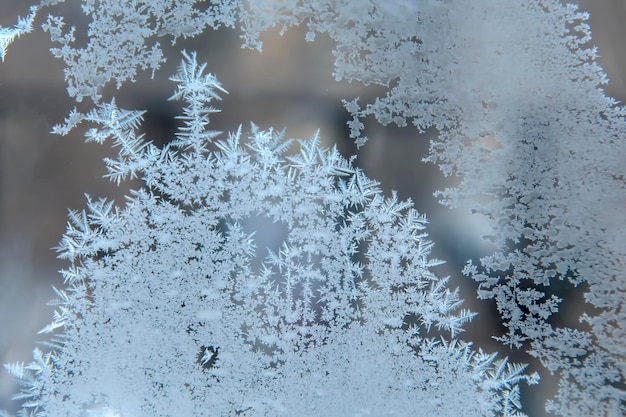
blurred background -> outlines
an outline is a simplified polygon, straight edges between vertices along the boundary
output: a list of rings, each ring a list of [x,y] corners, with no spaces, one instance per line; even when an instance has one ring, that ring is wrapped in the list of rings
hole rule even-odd
[[[175,87],[168,79],[180,61],[179,50],[198,51],[198,61],[207,61],[207,71],[214,73],[228,92],[216,106],[223,111],[211,117],[211,128],[226,132],[236,130],[240,123],[246,129],[251,121],[264,128],[286,129],[287,138],[310,138],[318,128],[325,146],[336,145],[346,158],[357,153],[356,163],[369,177],[379,181],[387,196],[396,189],[401,199],[411,198],[419,212],[426,214],[430,222],[428,232],[435,245],[432,255],[447,262],[436,270],[440,276],[450,275],[452,287],[459,286],[467,308],[480,313],[461,337],[488,351],[498,351],[515,361],[528,362],[529,358],[522,352],[508,352],[489,337],[500,332],[495,307],[491,302],[480,302],[475,299],[476,285],[459,274],[466,260],[490,253],[491,248],[478,238],[486,228],[479,218],[461,210],[452,211],[438,204],[432,195],[435,190],[451,185],[435,166],[420,162],[428,149],[429,134],[419,136],[414,128],[383,127],[371,119],[367,125],[368,144],[358,151],[348,137],[347,114],[340,100],[361,96],[361,103],[369,102],[385,91],[378,87],[364,87],[356,83],[337,83],[332,76],[333,66],[332,41],[320,35],[314,43],[304,42],[304,30],[294,28],[283,37],[273,32],[263,35],[264,53],[242,49],[238,30],[215,30],[193,40],[180,40],[170,51],[168,39],[162,41],[168,61],[152,80],[142,72],[134,84],[126,84],[118,93],[111,89],[104,95],[108,100],[114,93],[118,107],[147,110],[143,127],[147,137],[157,143],[164,143],[174,136],[181,107],[179,103],[166,101]],[[65,230],[68,209],[83,209],[86,193],[94,197],[106,196],[122,205],[125,191],[138,184],[126,183],[119,187],[100,177],[106,172],[102,158],[113,153],[106,145],[84,144],[80,128],[65,138],[49,134],[53,125],[62,121],[74,104],[65,91],[62,62],[53,58],[48,50],[53,45],[39,27],[45,17],[43,12],[37,19],[35,31],[19,39],[9,49],[4,63],[0,63],[0,363],[32,360],[32,351],[40,337],[36,333],[51,321],[52,309],[45,303],[55,297],[51,287],[64,288],[59,272],[68,265],[57,258],[54,249]],[[594,41],[599,47],[600,61],[611,79],[606,92],[620,101],[626,98],[626,54],[623,45],[626,34],[626,0],[580,1],[581,9],[590,11]],[[543,379],[538,388],[524,389],[525,411],[532,417],[544,416],[543,403],[556,389],[547,372],[535,363],[530,371],[538,370]],[[0,369],[0,410],[16,411],[18,403],[9,399],[19,389],[7,373]],[[13,26],[17,15],[25,16],[29,9],[25,0],[2,0],[1,27]],[[75,5],[66,5],[64,10],[72,24],[85,25],[84,17]]]

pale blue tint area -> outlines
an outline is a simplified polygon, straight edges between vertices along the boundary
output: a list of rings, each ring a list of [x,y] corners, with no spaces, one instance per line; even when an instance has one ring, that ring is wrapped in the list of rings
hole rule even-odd
[[[376,243],[359,237],[345,267],[372,263],[373,269],[357,280],[363,293],[354,290],[352,299],[339,297],[348,293],[345,281],[330,291],[310,276],[337,270],[337,264],[328,263],[323,247],[331,253],[350,244],[323,236],[336,236],[351,214],[368,212],[357,204],[345,206],[333,227],[323,221],[337,207],[323,206],[324,193],[314,187],[298,191],[308,196],[307,203],[292,205],[320,223],[306,226],[296,222],[304,234],[290,243],[292,225],[285,213],[235,213],[239,206],[269,207],[246,198],[213,223],[203,242],[176,226],[176,211],[167,212],[145,226],[175,232],[150,235],[133,234],[131,225],[118,232],[135,238],[139,249],[127,256],[141,258],[160,253],[138,269],[119,260],[130,282],[143,282],[141,274],[164,259],[172,261],[160,271],[171,281],[163,300],[176,300],[174,312],[194,306],[199,321],[187,324],[182,336],[192,341],[179,348],[170,342],[165,324],[158,329],[142,326],[139,339],[161,341],[166,347],[142,351],[150,360],[189,365],[183,358],[194,359],[190,379],[181,382],[168,372],[154,375],[147,365],[144,374],[151,383],[133,391],[141,398],[133,398],[119,381],[134,382],[133,375],[118,375],[106,365],[115,360],[134,364],[114,330],[109,335],[117,342],[100,357],[110,389],[102,395],[127,400],[127,412],[137,406],[147,413],[150,395],[175,398],[174,385],[197,383],[200,388],[208,373],[213,383],[227,380],[225,369],[270,380],[276,371],[285,380],[303,381],[296,378],[304,370],[311,397],[283,403],[285,386],[266,383],[267,391],[250,397],[253,387],[229,385],[224,381],[218,400],[200,400],[200,390],[183,390],[189,401],[176,411],[192,416],[199,406],[223,407],[220,401],[236,392],[241,408],[291,416],[288,405],[337,403],[340,410],[366,416],[373,408],[403,416],[403,393],[430,386],[445,396],[422,405],[438,411],[446,401],[440,399],[491,373],[494,381],[517,383],[518,369],[486,360],[483,374],[462,361],[450,372],[461,372],[448,391],[438,381],[428,359],[441,365],[453,366],[445,352],[498,352],[498,360],[510,356],[510,363],[531,363],[525,372],[542,374],[539,386],[522,386],[522,410],[531,417],[545,416],[544,401],[557,395],[558,375],[554,378],[539,361],[524,352],[530,347],[549,369],[565,354],[590,360],[585,365],[600,383],[583,385],[584,396],[620,415],[617,407],[604,399],[623,397],[623,376],[618,371],[594,371],[619,368],[623,324],[613,311],[624,290],[623,274],[610,275],[612,270],[623,271],[623,129],[619,116],[603,113],[606,97],[626,98],[626,57],[621,42],[626,10],[620,2],[582,2],[591,12],[593,43],[599,46],[599,61],[611,81],[598,93],[589,65],[563,65],[556,48],[544,48],[548,23],[501,7],[501,19],[492,24],[471,17],[495,17],[482,1],[471,11],[453,8],[419,10],[419,19],[411,17],[417,2],[382,2],[370,10],[347,1],[326,15],[325,1],[304,2],[313,8],[257,8],[246,18],[246,33],[224,28],[196,36],[196,30],[214,18],[180,25],[173,13],[169,25],[176,30],[136,35],[152,48],[155,36],[165,35],[158,48],[128,54],[123,60],[90,61],[83,83],[70,75],[68,93],[84,100],[78,106],[66,91],[63,62],[50,56],[50,34],[41,33],[43,22],[54,38],[59,21],[46,20],[47,8],[35,18],[34,31],[19,38],[1,31],[0,48],[9,45],[0,64],[0,363],[30,362],[36,343],[51,339],[36,333],[53,321],[53,308],[44,303],[57,296],[50,287],[66,288],[58,271],[69,267],[52,249],[58,245],[68,220],[67,208],[80,211],[86,205],[84,192],[96,203],[101,196],[122,206],[129,189],[136,189],[143,184],[135,178],[118,186],[102,178],[108,168],[101,158],[118,158],[118,149],[83,142],[84,128],[75,129],[65,138],[48,134],[75,106],[87,115],[93,98],[108,104],[114,95],[118,108],[146,110],[139,132],[163,150],[186,120],[195,123],[198,114],[177,120],[185,104],[168,100],[177,87],[168,77],[175,73],[184,49],[192,51],[228,92],[216,106],[208,129],[225,132],[222,139],[242,125],[241,145],[260,160],[278,155],[286,159],[268,167],[302,164],[298,143],[282,153],[263,139],[285,129],[285,138],[318,138],[314,148],[338,147],[338,156],[358,155],[350,169],[343,165],[334,175],[379,181],[380,195],[390,199],[396,189],[399,201],[370,206],[370,211],[394,212],[397,204],[405,222],[409,197],[429,221],[424,232],[435,242],[432,252],[423,254],[447,261],[442,265],[427,265],[443,286],[402,295],[417,298],[422,309],[402,317],[390,301],[389,309],[371,310],[363,330],[336,317],[349,317],[368,303],[359,297],[380,296],[381,275],[392,281],[410,262],[382,247],[369,257],[368,252]],[[186,302],[185,288],[174,288],[185,280],[184,265],[193,265],[212,242],[220,251],[227,250],[210,239],[229,234],[241,236],[239,251],[228,262],[240,274],[259,278],[235,290],[230,307],[197,307],[225,288],[198,289],[200,299]],[[413,347],[426,361],[407,362],[411,355],[391,340],[411,325],[421,326],[417,338],[445,336],[446,348],[415,343]],[[77,27],[78,47],[86,43],[87,19],[73,1],[50,8]],[[19,401],[9,401],[19,388],[4,369],[0,372],[0,409],[16,413]],[[12,28],[17,17],[30,13],[23,1],[5,0],[0,26]],[[364,383],[377,376],[402,385],[386,394],[397,407],[378,402],[376,384]],[[424,306],[453,304],[443,293],[460,285],[460,298],[465,300],[456,312],[424,310]],[[445,172],[464,174],[460,188],[439,196],[451,208],[449,211],[432,194],[460,183],[454,178],[444,178],[436,164],[425,164],[420,160],[428,155]],[[466,308],[479,313],[460,333],[453,325],[437,327],[448,313],[464,322]],[[222,343],[212,342],[197,325],[231,315],[228,323],[212,334]],[[92,401],[84,411],[89,415],[126,416],[115,407]],[[564,409],[583,410],[577,389],[562,390]],[[244,347],[257,355],[232,356],[226,347],[243,343],[234,337],[243,327]],[[172,252],[155,252],[157,245],[180,245],[181,259],[171,260]],[[385,243],[404,236],[397,228],[378,232]],[[125,298],[101,307],[125,311],[132,303]],[[507,286],[493,277],[508,276],[519,297],[513,301]],[[290,28],[282,38],[276,29],[265,31],[273,19]],[[95,244],[97,260],[119,241]],[[79,351],[99,344],[101,334],[71,348]],[[286,201],[275,187],[274,194],[262,194],[282,208]],[[220,183],[208,182],[202,198],[212,198]],[[148,294],[144,305],[158,307],[162,295]],[[378,323],[390,332],[384,341],[370,323]],[[452,337],[474,342],[471,349],[449,342]],[[239,48],[243,41],[257,47],[260,38],[264,52]],[[123,82],[117,91],[113,81],[102,88],[96,84],[110,77]],[[203,191],[201,179],[210,169],[189,180]],[[346,328],[345,334],[329,332],[332,322]],[[532,298],[545,291],[548,301],[540,306]],[[528,22],[523,33],[508,30],[519,22]],[[288,275],[307,277],[291,288]],[[556,314],[550,296],[564,298]],[[575,331],[593,326],[594,339]],[[361,388],[328,393],[327,386]],[[136,74],[132,63],[145,62],[147,69]],[[582,298],[608,310],[604,317]],[[360,192],[370,190],[355,179],[352,187]],[[578,323],[585,311],[592,316],[587,325]],[[368,302],[381,307],[390,300],[377,298]],[[227,262],[218,256],[202,268]],[[380,267],[401,258],[393,271]],[[132,27],[142,15],[127,13]],[[289,179],[301,171],[276,171]],[[332,307],[334,302],[355,309],[349,312]],[[571,381],[591,378],[571,371]],[[490,299],[496,296],[502,303],[499,313]],[[486,300],[476,300],[477,281]],[[228,25],[231,10],[219,9]],[[371,408],[354,398],[372,398]],[[88,268],[94,282],[102,271]],[[329,341],[345,347],[343,351],[325,345]],[[561,87],[575,73],[581,79]],[[450,49],[427,49],[441,42]],[[216,207],[204,201],[182,203]],[[258,321],[245,322],[245,317],[259,315]],[[462,398],[478,399],[470,390]],[[514,390],[507,404],[516,405]],[[392,246],[400,253],[407,245]],[[337,83],[334,78],[355,79]]]

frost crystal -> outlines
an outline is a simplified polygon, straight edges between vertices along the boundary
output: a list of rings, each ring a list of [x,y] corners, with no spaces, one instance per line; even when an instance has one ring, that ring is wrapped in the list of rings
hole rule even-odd
[[[133,250],[126,231],[143,230],[152,240],[136,235],[141,247],[129,259],[145,250],[162,263],[161,240],[173,245],[181,232],[169,221],[148,223],[145,212],[129,215],[131,206],[150,213],[170,207],[187,223],[205,209],[200,227],[214,231],[210,255],[203,253],[206,243],[193,242],[190,261],[216,263],[233,269],[214,292],[229,291],[234,327],[229,337],[260,356],[252,362],[267,372],[289,373],[290,366],[335,339],[334,328],[357,332],[355,339],[377,336],[381,355],[398,344],[379,341],[401,334],[420,360],[427,349],[409,323],[426,331],[434,326],[455,334],[470,313],[455,314],[456,296],[429,272],[428,245],[419,234],[424,221],[404,203],[381,197],[377,186],[333,151],[318,149],[315,138],[301,143],[300,154],[288,155],[288,145],[275,132],[252,129],[251,139],[240,143],[241,132],[216,141],[217,133],[205,129],[212,109],[203,105],[221,89],[191,58],[174,79],[181,84],[174,97],[189,102],[182,118],[184,124],[173,143],[162,151],[135,135],[142,113],[117,109],[115,102],[101,103],[101,87],[112,81],[118,86],[134,78],[139,68],[156,71],[164,60],[158,39],[195,36],[208,27],[240,25],[245,46],[261,49],[262,32],[277,26],[283,34],[291,26],[306,25],[306,41],[314,41],[317,34],[327,34],[335,43],[335,78],[385,86],[387,93],[362,107],[354,97],[343,102],[352,117],[348,125],[359,146],[366,144],[364,117],[373,116],[382,124],[415,125],[418,131],[436,131],[426,160],[437,164],[445,175],[459,177],[459,186],[438,193],[446,206],[467,208],[488,219],[494,253],[467,264],[464,272],[479,283],[479,298],[495,300],[506,332],[496,338],[511,348],[524,348],[560,377],[559,392],[547,409],[562,416],[623,416],[625,411],[626,310],[624,306],[626,245],[623,212],[626,201],[626,111],[600,89],[607,81],[591,42],[587,14],[557,0],[501,1],[327,0],[115,1],[83,0],[81,9],[90,20],[85,39],[58,16],[49,16],[42,27],[59,46],[51,51],[65,62],[68,91],[78,101],[89,96],[99,107],[84,114],[75,109],[54,132],[64,134],[83,121],[100,125],[88,132],[88,141],[112,138],[121,149],[117,160],[107,160],[110,178],[118,182],[135,176],[145,181],[147,189],[134,195],[125,209],[117,213],[109,202],[91,203],[91,214],[74,213],[63,245],[65,254],[76,266],[65,274],[83,285],[96,285],[98,273],[112,261],[117,269],[151,271],[146,265],[117,267],[123,254]],[[558,327],[560,296],[554,288],[562,283],[578,287],[586,302],[579,327]],[[208,339],[196,346],[204,372],[215,373],[230,358],[222,346]],[[13,28],[0,28],[0,53],[21,34],[29,31],[37,10],[65,0],[45,0]],[[266,253],[254,246],[254,224],[271,224],[287,233]],[[61,292],[61,299],[83,300],[79,307],[92,312],[94,289],[86,286],[83,298]],[[228,310],[210,307],[194,312],[196,320],[218,321]],[[278,386],[262,380],[269,393],[257,403],[280,407]],[[47,330],[68,326],[66,306]],[[328,287],[319,284],[330,272],[344,278]],[[459,352],[459,345],[448,341],[439,347]],[[25,376],[22,365],[8,367],[17,376]],[[38,353],[36,363],[48,363],[53,357]],[[519,404],[514,389],[506,397],[509,404]],[[144,220],[115,232],[116,224]],[[254,277],[244,288],[238,274]],[[282,321],[275,318],[277,311],[289,312]],[[238,262],[228,257],[230,244]]]
[[[28,33],[32,31],[32,26],[36,13],[37,7],[31,7],[31,14],[25,18],[18,18],[17,24],[12,28],[8,28],[0,27],[0,59],[4,61],[8,46],[17,38],[18,38],[23,34]]]
[[[14,364],[7,369],[25,383],[26,415],[67,416],[95,415],[140,416],[274,416],[365,415],[388,416],[471,416],[516,415],[520,407],[518,381],[533,379],[522,374],[523,368],[441,335],[456,336],[473,314],[460,308],[458,295],[430,270],[440,262],[428,258],[431,246],[424,232],[426,220],[405,201],[382,197],[378,186],[333,149],[320,149],[317,135],[300,143],[298,152],[288,153],[291,143],[272,130],[263,131],[252,124],[249,140],[242,140],[241,129],[222,140],[206,128],[209,113],[217,111],[208,105],[224,89],[196,63],[195,54],[186,56],[174,80],[180,85],[172,98],[187,101],[178,138],[160,150],[136,136],[142,113],[118,109],[114,103],[101,105],[85,118],[100,125],[86,133],[89,140],[113,140],[120,150],[119,161],[109,162],[110,177],[116,181],[130,174],[142,179],[146,187],[133,192],[122,209],[104,200],[88,201],[89,211],[72,213],[59,252],[73,265],[63,273],[69,288],[58,292],[58,308],[53,322],[45,331],[62,328],[48,354],[37,350],[33,364]]]

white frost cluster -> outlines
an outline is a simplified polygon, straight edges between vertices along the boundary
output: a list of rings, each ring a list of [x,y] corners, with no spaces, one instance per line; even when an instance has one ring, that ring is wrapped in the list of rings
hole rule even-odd
[[[608,80],[597,62],[586,14],[557,0],[471,0],[358,0],[348,1],[326,0],[115,1],[83,0],[81,9],[91,20],[87,36],[75,42],[74,29],[65,29],[62,16],[49,16],[43,27],[59,45],[52,53],[65,61],[69,94],[78,100],[89,96],[99,107],[88,114],[73,111],[56,133],[64,133],[83,120],[99,123],[102,127],[91,131],[88,139],[99,141],[137,128],[140,114],[100,103],[100,89],[111,81],[119,86],[135,77],[138,69],[156,70],[164,59],[157,39],[196,36],[206,27],[239,26],[245,46],[261,49],[260,37],[267,29],[307,25],[306,39],[313,42],[317,34],[328,34],[335,42],[335,78],[387,86],[387,94],[362,107],[355,98],[343,103],[353,117],[348,124],[359,146],[366,144],[363,119],[371,115],[384,124],[415,125],[418,131],[437,130],[426,160],[437,164],[445,174],[459,177],[459,186],[439,192],[443,205],[468,208],[488,219],[491,231],[484,237],[494,243],[494,254],[469,263],[463,272],[480,283],[479,298],[495,299],[506,332],[497,338],[510,347],[527,349],[550,371],[560,374],[559,394],[548,405],[549,411],[565,416],[622,416],[626,411],[624,382],[626,371],[626,274],[626,228],[622,219],[626,198],[626,126],[624,109],[600,89]],[[369,326],[361,293],[382,294],[376,279],[389,271],[368,271],[381,263],[362,258],[375,243],[374,235],[397,243],[400,218],[407,215],[403,203],[381,200],[374,185],[370,194],[361,195],[362,200],[321,201],[323,187],[309,193],[318,212],[310,213],[307,241],[294,241],[274,251],[262,269],[251,271],[276,286],[269,288],[230,288],[241,295],[253,290],[260,303],[250,314],[268,314],[289,307],[304,322],[323,315],[325,319],[311,327],[311,348],[338,317],[335,305],[351,305],[346,331],[356,322]],[[300,157],[284,157],[286,146],[273,132],[252,131],[252,139],[240,146],[238,134],[219,144],[219,152],[209,151],[206,144],[213,134],[204,130],[210,110],[191,104],[184,114],[185,126],[169,151],[160,151],[135,136],[128,137],[117,161],[108,161],[114,181],[137,175],[157,194],[134,197],[132,201],[182,202],[184,214],[234,195],[219,190],[233,178],[220,177],[213,164],[231,154],[262,167],[268,181],[275,181],[262,198],[275,203],[298,205],[287,197],[284,181],[318,183],[305,175],[314,164],[325,165],[332,152],[318,150],[314,141],[303,143]],[[587,304],[577,328],[555,326],[561,300],[556,286],[580,286]],[[348,282],[337,283],[347,299],[322,301],[317,279],[329,271],[361,277],[358,285],[348,291]],[[326,173],[326,182],[347,194],[362,190],[362,175],[343,161]],[[290,350],[270,333],[246,334],[255,350],[275,358],[272,366],[289,365],[279,357]],[[377,256],[388,256],[384,263],[401,269],[409,266],[405,257],[426,255],[423,242],[419,253],[411,246],[381,246]],[[256,214],[240,214],[229,205],[234,221],[212,224],[222,246]],[[27,32],[36,15],[32,15],[0,33],[2,52],[17,35]],[[293,289],[275,278],[319,263],[320,270],[303,273],[308,284]],[[402,323],[401,298],[387,307],[395,312],[378,316],[389,333]],[[196,91],[181,72],[177,98],[210,97],[214,89]],[[426,325],[439,323],[453,333],[457,329],[437,311],[413,313]],[[425,291],[431,279],[420,275],[407,287],[399,285],[386,295]],[[381,212],[400,208],[387,222],[393,229],[375,230],[382,218],[366,220],[369,209]],[[290,230],[304,226],[283,212],[265,216]],[[336,247],[319,233],[357,233],[357,241],[344,240]],[[349,263],[322,261],[322,255],[347,253]],[[102,263],[117,242],[105,239],[112,247],[88,255]],[[282,329],[287,324],[269,320],[263,329]],[[212,170],[216,183],[205,183],[205,170]],[[55,6],[64,0],[46,0],[39,8]],[[287,295],[295,291],[287,305],[274,300]],[[242,263],[253,253],[251,248],[238,255]],[[188,182],[168,180],[190,172]],[[353,223],[350,216],[364,217],[363,224]],[[242,180],[253,173],[240,172]],[[240,200],[244,208],[251,199]],[[335,205],[345,212],[332,212]],[[413,218],[412,227],[422,222]]]
[[[273,131],[261,131],[253,125],[249,140],[241,140],[241,129],[223,140],[207,128],[210,103],[222,87],[196,63],[195,55],[187,55],[174,79],[180,86],[172,98],[187,101],[178,138],[161,150],[139,139],[135,132],[142,112],[120,110],[112,103],[100,106],[84,118],[100,125],[86,133],[90,140],[113,140],[120,150],[120,161],[109,161],[112,179],[135,174],[146,186],[134,192],[122,209],[105,200],[89,201],[89,211],[73,214],[58,251],[73,264],[64,274],[69,288],[59,292],[59,306],[49,330],[63,327],[49,353],[36,352],[33,364],[8,368],[26,384],[25,416],[80,416],[113,409],[120,416],[409,416],[465,416],[520,415],[518,381],[535,379],[521,374],[524,368],[472,349],[466,344],[428,333],[435,328],[454,337],[473,314],[460,308],[459,296],[429,270],[440,262],[428,258],[431,246],[423,230],[425,221],[407,202],[382,197],[377,185],[332,149],[319,149],[317,136],[300,142],[299,152],[288,155],[289,142]],[[279,235],[282,228],[287,232],[275,251],[256,246],[254,225],[259,219],[271,222]]]

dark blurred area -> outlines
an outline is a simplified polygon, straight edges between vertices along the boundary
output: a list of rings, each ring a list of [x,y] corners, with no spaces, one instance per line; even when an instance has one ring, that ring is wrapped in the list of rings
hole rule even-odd
[[[197,39],[181,40],[172,48],[167,40],[162,41],[168,61],[153,79],[141,72],[134,83],[125,85],[117,92],[110,87],[105,93],[105,101],[115,95],[118,107],[147,110],[143,128],[148,138],[161,145],[171,139],[179,123],[174,117],[181,112],[181,104],[167,101],[175,86],[168,79],[180,61],[180,50],[198,51],[198,61],[207,61],[207,71],[214,73],[228,92],[215,106],[223,111],[212,116],[211,128],[227,132],[236,130],[241,123],[246,131],[251,120],[263,128],[286,129],[286,137],[309,138],[318,128],[325,146],[335,145],[346,158],[357,153],[356,164],[380,184],[387,196],[396,189],[401,199],[411,198],[420,213],[426,213],[430,223],[427,231],[435,243],[433,256],[448,262],[436,270],[440,276],[450,275],[452,287],[459,286],[467,308],[480,312],[461,337],[488,351],[499,351],[517,361],[527,362],[529,358],[522,352],[508,352],[490,337],[501,331],[495,305],[475,300],[476,286],[460,273],[465,261],[489,253],[491,248],[478,238],[486,227],[479,218],[461,210],[451,211],[437,204],[433,191],[454,184],[442,176],[437,167],[421,162],[428,150],[429,134],[419,136],[414,128],[384,127],[369,119],[367,127],[368,144],[358,151],[348,136],[347,115],[340,100],[361,96],[360,103],[370,102],[385,91],[377,87],[364,87],[356,83],[337,83],[333,77],[332,40],[320,35],[315,43],[304,42],[304,30],[289,30],[283,38],[273,32],[263,35],[264,53],[242,49],[237,30],[210,31]],[[55,297],[51,287],[64,288],[59,271],[68,265],[56,258],[54,249],[65,230],[68,209],[83,209],[86,193],[96,198],[105,196],[121,205],[126,191],[137,184],[127,183],[119,187],[103,178],[105,168],[102,158],[114,152],[106,145],[84,144],[80,127],[65,138],[49,134],[53,125],[62,121],[75,104],[65,91],[62,62],[54,59],[48,51],[52,44],[39,27],[45,17],[44,13],[38,17],[34,32],[24,36],[9,47],[5,62],[0,64],[0,363],[29,361],[38,340],[37,332],[50,322],[53,309],[45,303]],[[594,42],[599,46],[600,60],[611,81],[606,92],[619,100],[626,100],[626,56],[623,45],[626,33],[626,0],[584,0],[580,8],[590,11]],[[538,370],[544,379],[537,389],[527,391],[534,400],[526,401],[525,410],[531,417],[544,416],[543,402],[557,388],[550,385],[549,374],[535,363],[532,370]],[[28,7],[26,0],[3,0],[0,26],[13,26],[17,15],[26,16]],[[0,370],[0,410],[16,411],[18,403],[9,399],[18,389],[7,372]],[[576,309],[575,302],[563,307]],[[76,8],[75,19],[82,16]]]

